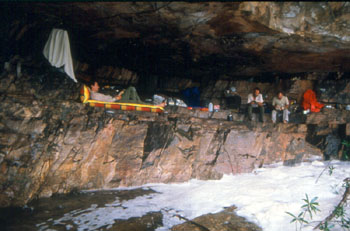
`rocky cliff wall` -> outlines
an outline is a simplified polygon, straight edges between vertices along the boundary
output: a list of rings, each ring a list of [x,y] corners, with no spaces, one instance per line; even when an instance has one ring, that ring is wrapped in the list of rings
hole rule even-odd
[[[13,76],[6,76],[2,81],[2,91],[0,105],[0,206],[22,205],[34,198],[50,196],[55,193],[67,193],[73,190],[105,188],[124,186],[133,186],[156,182],[168,183],[173,182],[183,182],[193,178],[202,179],[219,179],[225,174],[234,174],[251,171],[260,166],[281,161],[288,165],[293,165],[312,155],[322,155],[321,151],[306,142],[307,128],[306,124],[280,124],[276,126],[269,124],[246,124],[240,121],[230,122],[218,117],[209,117],[209,112],[201,112],[201,115],[190,112],[171,112],[161,114],[138,112],[106,111],[99,108],[91,108],[79,102],[77,93],[79,88],[66,80],[55,81],[55,77],[45,84],[26,81],[26,76],[22,77],[21,84],[16,85]]]

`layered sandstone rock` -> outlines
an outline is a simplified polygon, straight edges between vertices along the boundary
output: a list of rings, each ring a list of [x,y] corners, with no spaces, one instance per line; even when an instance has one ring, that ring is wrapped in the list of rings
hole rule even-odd
[[[76,94],[71,92],[79,91],[76,87],[67,87],[70,82],[54,91],[39,90],[40,85],[29,84],[28,95],[14,94],[3,94],[0,106],[1,127],[0,125],[1,140],[0,178],[1,186],[0,206],[21,205],[34,198],[50,196],[55,193],[67,193],[74,189],[109,188],[123,186],[134,186],[154,182],[183,182],[193,178],[202,179],[219,179],[225,174],[233,174],[251,171],[255,168],[267,164],[283,161],[288,165],[293,165],[313,155],[321,155],[320,150],[314,148],[306,142],[307,128],[305,124],[295,124],[272,126],[272,124],[247,124],[240,122],[228,122],[223,118],[209,119],[209,112],[201,112],[197,114],[192,111],[180,113],[170,112],[163,114],[115,111],[111,114],[102,109],[89,107],[80,103]],[[36,92],[40,92],[48,96],[39,98]],[[53,77],[52,87],[59,86]]]
[[[349,61],[349,3],[303,2],[278,3],[274,2],[206,2],[202,3],[176,2],[138,2],[109,3],[97,2],[79,3],[2,3],[0,19],[2,53],[0,55],[1,66],[9,60],[13,63],[12,72],[18,63],[31,70],[18,76],[12,73],[0,78],[0,206],[21,205],[34,198],[69,192],[74,189],[106,188],[137,185],[153,182],[183,182],[192,178],[205,179],[218,179],[224,174],[249,172],[262,165],[282,161],[287,165],[292,165],[306,159],[310,154],[321,155],[320,149],[326,150],[328,154],[337,149],[327,146],[330,140],[339,146],[341,133],[349,135],[349,112],[332,109],[317,114],[303,115],[298,124],[272,126],[267,119],[265,124],[244,124],[244,114],[233,113],[234,122],[225,121],[228,111],[211,113],[183,108],[167,109],[168,113],[161,115],[145,113],[123,112],[110,113],[98,108],[89,108],[78,101],[79,87],[67,81],[64,75],[55,72],[26,58],[10,58],[17,54],[36,56],[43,63],[41,55],[43,46],[52,27],[61,27],[69,31],[73,57],[83,63],[74,62],[79,79],[88,81],[95,74],[107,84],[110,79],[121,84],[139,84],[139,88],[151,91],[159,87],[170,92],[177,92],[187,87],[202,86],[202,99],[220,102],[224,90],[233,85],[244,101],[254,87],[258,86],[270,102],[277,89],[285,88],[289,97],[300,101],[304,91],[318,84],[320,101],[338,104],[349,104],[349,85],[346,72],[350,70]],[[290,79],[279,81],[279,76],[284,73],[294,74]],[[333,79],[329,77],[327,72],[337,73]],[[299,72],[303,72],[307,77],[298,78]],[[256,83],[252,79],[269,81]]]
[[[177,107],[168,107],[163,114],[140,112],[109,111],[101,108],[92,108],[79,102],[79,86],[57,72],[47,72],[43,75],[28,75],[24,73],[20,78],[12,74],[5,74],[1,76],[0,127],[0,206],[22,205],[34,198],[50,196],[55,193],[67,193],[73,190],[107,188],[123,186],[134,186],[154,182],[170,183],[187,181],[193,178],[205,180],[210,179],[219,179],[225,174],[234,174],[248,172],[264,165],[282,161],[285,165],[292,166],[308,158],[312,155],[322,156],[322,149],[326,156],[336,154],[340,148],[340,134],[348,134],[349,111],[336,109],[325,109],[321,112],[303,115],[303,122],[294,121],[289,124],[271,124],[267,113],[265,123],[246,123],[244,114],[223,110],[216,112],[208,112]],[[243,92],[254,87],[254,83],[237,81],[237,90]],[[225,120],[229,113],[233,114],[234,122]],[[271,84],[260,84],[268,89]],[[294,90],[303,86],[302,81]]]

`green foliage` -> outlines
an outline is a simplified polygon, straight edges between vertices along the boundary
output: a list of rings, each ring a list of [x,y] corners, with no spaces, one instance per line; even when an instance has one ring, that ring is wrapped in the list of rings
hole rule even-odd
[[[342,144],[347,148],[349,148],[350,146],[350,141],[344,140],[343,139]]]
[[[320,224],[318,228],[325,231],[331,231],[339,230],[339,225],[341,228],[341,230],[346,230],[350,231],[350,216],[349,212],[344,207],[343,203],[339,203],[340,205],[335,208],[331,215]],[[314,197],[314,198],[310,200],[308,194],[305,194],[305,199],[301,199],[305,202],[301,207],[302,210],[297,216],[289,212],[285,212],[293,218],[289,223],[295,223],[296,230],[298,230],[298,224],[299,226],[299,230],[302,230],[304,224],[309,224],[313,222],[317,222],[318,221],[312,221],[313,215],[320,211],[319,207],[319,203],[317,201],[318,197]],[[345,154],[350,161],[350,141],[343,141],[342,145],[345,145],[346,149],[346,153],[343,152],[343,159]],[[331,186],[333,193],[338,195],[339,191],[338,186],[341,184],[336,184]],[[348,189],[350,185],[349,181],[345,180],[341,187]],[[328,166],[328,170],[329,175],[333,175],[334,167],[333,165]],[[310,220],[307,220],[305,217],[308,213]],[[327,167],[323,169],[323,170],[319,177],[321,176],[323,172],[327,169]]]
[[[338,206],[337,208],[336,206],[335,213],[335,217],[339,220],[340,217],[340,222],[339,222],[341,227],[343,228],[350,229],[350,218],[345,216],[347,215],[345,210],[343,206]]]
[[[343,228],[350,229],[350,218],[348,217],[342,216],[341,219],[341,227]]]
[[[345,148],[344,148],[342,156],[342,160],[350,160],[350,141],[348,140],[343,140],[342,143],[343,144]]]
[[[293,217],[293,219],[289,222],[291,223],[295,222],[296,224],[296,231],[297,229],[297,223],[299,223],[300,231],[302,228],[303,224],[307,224],[310,222],[306,220],[305,219],[305,215],[308,214],[309,214],[311,220],[312,218],[312,213],[315,213],[315,215],[317,211],[321,211],[317,208],[319,205],[319,204],[317,201],[318,197],[315,197],[310,201],[308,194],[305,194],[306,198],[305,199],[301,199],[306,203],[301,206],[302,211],[297,216],[289,212],[285,212],[289,215]]]
[[[329,231],[334,227],[334,224],[330,224],[330,226],[327,221],[319,227],[320,230]]]
[[[304,194],[306,195],[306,198],[302,200],[306,203],[300,208],[305,208],[307,213],[308,213],[311,219],[312,219],[312,212],[314,212],[316,214],[317,211],[321,211],[316,207],[319,206],[319,203],[315,201],[319,198],[317,197],[315,197],[310,201],[308,197],[308,194]]]
[[[338,187],[338,184],[334,184],[336,185],[331,185],[332,193],[336,194],[337,196],[339,193],[339,191],[337,187]]]
[[[307,222],[304,218],[304,212],[300,212],[298,216],[296,216],[293,214],[289,212],[285,212],[289,215],[293,217],[293,219],[289,222],[291,223],[296,222],[300,223],[301,226],[303,222],[304,223],[308,224],[308,220]]]
[[[328,172],[330,176],[332,175],[333,171],[333,170],[336,168],[332,165],[328,167]]]
[[[336,207],[335,212],[335,216],[336,218],[343,217],[345,213],[344,210],[344,208],[342,207]]]
[[[333,228],[341,227],[343,231],[344,230],[350,230],[350,219],[349,214],[347,214],[345,209],[343,205],[339,206],[337,206],[334,210],[334,216],[331,220],[327,221],[326,221],[322,224],[321,224],[319,228],[320,230],[329,231]],[[348,182],[346,182],[342,184],[342,187],[347,188],[350,186]],[[335,227],[335,224],[338,224],[339,226]],[[336,184],[335,188],[337,186]],[[340,228],[336,229],[338,230]]]

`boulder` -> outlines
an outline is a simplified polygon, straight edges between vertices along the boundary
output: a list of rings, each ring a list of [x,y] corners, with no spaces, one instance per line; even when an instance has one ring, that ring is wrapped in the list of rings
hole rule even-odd
[[[214,214],[208,214],[200,216],[192,220],[187,220],[185,223],[177,225],[171,228],[172,231],[185,231],[189,230],[198,231],[206,230],[217,231],[229,231],[233,230],[242,231],[258,231],[262,230],[261,228],[243,218],[236,215],[234,210],[237,209],[233,206],[226,208],[222,211]],[[181,215],[179,218],[181,219]]]

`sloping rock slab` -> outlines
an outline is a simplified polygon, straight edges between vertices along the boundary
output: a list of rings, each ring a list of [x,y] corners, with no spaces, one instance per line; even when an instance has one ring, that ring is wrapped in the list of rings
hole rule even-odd
[[[236,209],[235,205],[227,208],[221,212],[214,214],[209,214],[203,215],[192,220],[193,221],[188,221],[182,224],[174,226],[171,230],[174,231],[186,231],[190,230],[195,231],[202,231],[206,230],[215,231],[233,231],[231,230],[240,231],[261,231],[262,229],[253,223],[249,222],[244,218],[237,216],[234,210]]]

